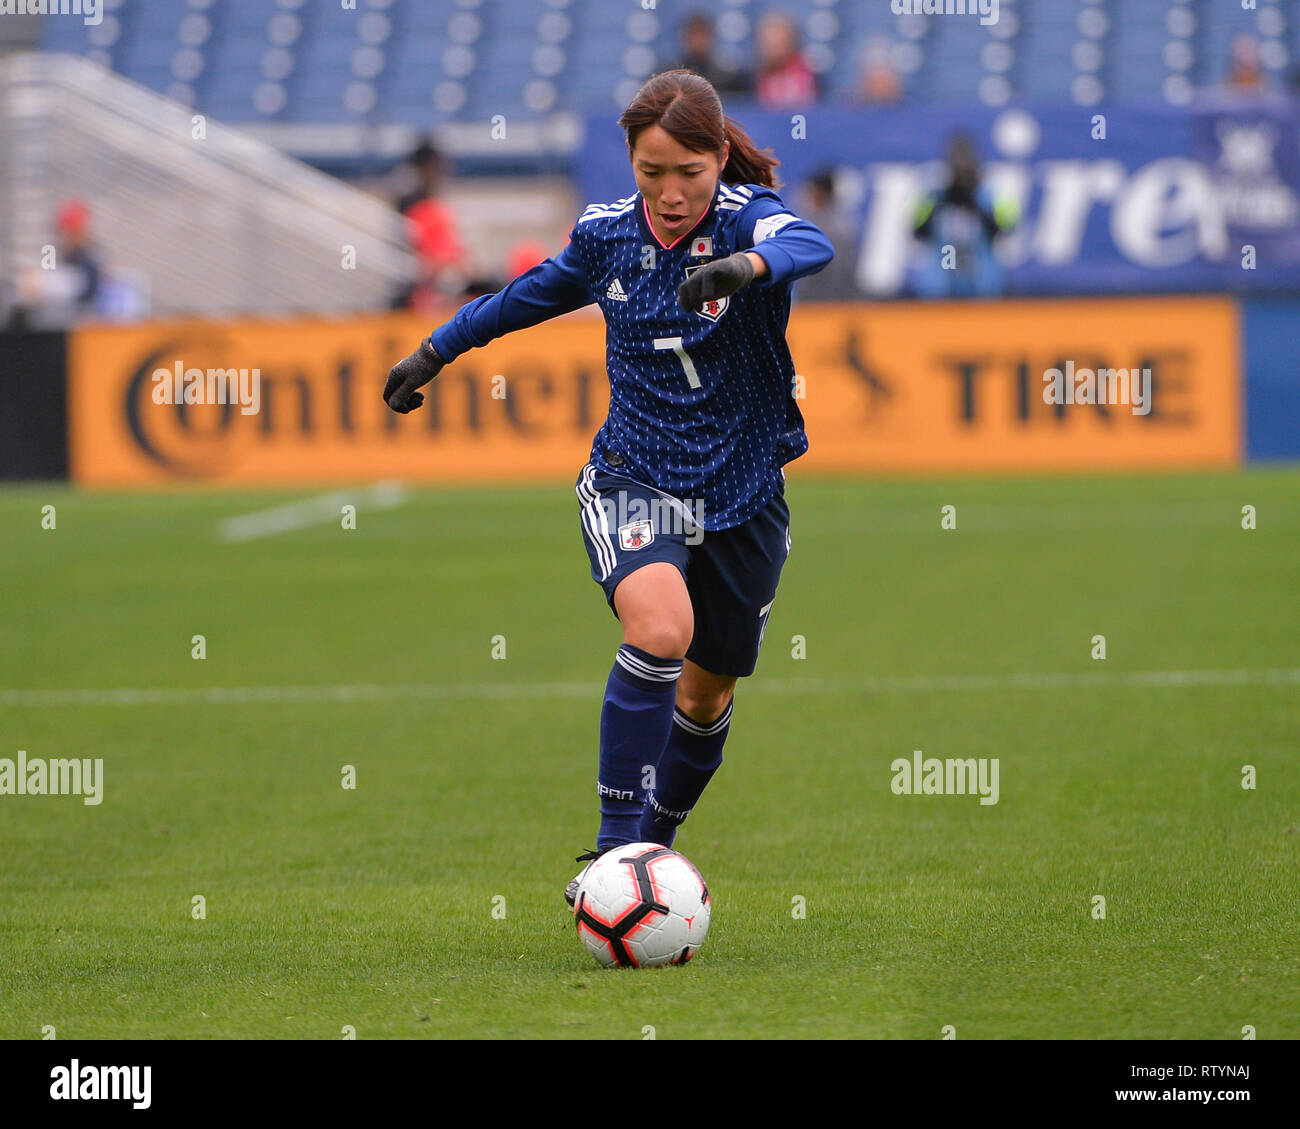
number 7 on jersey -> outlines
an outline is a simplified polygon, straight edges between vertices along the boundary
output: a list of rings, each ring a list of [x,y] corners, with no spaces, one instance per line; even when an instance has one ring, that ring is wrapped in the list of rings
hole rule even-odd
[[[676,353],[681,362],[686,374],[689,386],[693,388],[701,388],[702,384],[699,378],[693,362],[687,351],[683,346],[681,337],[671,337],[667,338],[656,338],[653,343],[656,350],[664,350],[671,349]]]

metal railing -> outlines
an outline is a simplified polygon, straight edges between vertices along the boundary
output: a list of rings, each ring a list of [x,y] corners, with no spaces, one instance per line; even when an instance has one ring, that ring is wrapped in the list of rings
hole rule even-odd
[[[40,263],[42,246],[56,242],[53,216],[60,201],[75,196],[91,205],[93,243],[107,266],[149,278],[154,315],[312,312],[326,314],[386,307],[393,293],[409,280],[414,266],[400,217],[388,205],[233,129],[207,119],[90,61],[70,55],[19,53],[0,58],[0,277],[13,278],[19,269]]]

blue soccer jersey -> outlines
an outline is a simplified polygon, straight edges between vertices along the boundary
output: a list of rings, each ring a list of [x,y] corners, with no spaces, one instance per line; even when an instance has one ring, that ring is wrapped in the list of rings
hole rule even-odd
[[[824,268],[835,252],[819,228],[791,214],[774,190],[755,184],[733,186],[720,182],[712,204],[691,230],[666,246],[652,230],[641,193],[607,204],[590,204],[573,228],[565,251],[524,273],[498,293],[473,300],[431,335],[434,347],[446,362],[499,336],[597,301],[607,325],[608,417],[594,438],[590,459],[596,467],[690,501],[697,521],[708,531],[741,524],[764,507],[781,483],[781,466],[807,451],[808,442],[794,392],[795,371],[785,339],[793,280]],[[698,313],[681,309],[677,287],[700,265],[750,248],[765,260],[770,272],[728,298],[708,302]]]

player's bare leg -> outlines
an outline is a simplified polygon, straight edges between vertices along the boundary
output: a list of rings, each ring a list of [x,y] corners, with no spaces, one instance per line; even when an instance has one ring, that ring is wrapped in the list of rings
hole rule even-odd
[[[676,705],[690,718],[703,725],[710,724],[718,719],[731,702],[738,681],[737,677],[714,674],[686,658],[678,681]]]
[[[656,655],[683,660],[693,635],[694,616],[686,584],[678,568],[669,562],[656,561],[634,571],[620,582],[614,593],[614,602],[623,630],[623,641]]]

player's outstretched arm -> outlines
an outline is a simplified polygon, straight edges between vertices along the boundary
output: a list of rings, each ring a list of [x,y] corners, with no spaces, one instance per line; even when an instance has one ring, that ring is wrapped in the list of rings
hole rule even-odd
[[[435,330],[416,351],[391,369],[384,391],[384,400],[393,410],[404,413],[419,407],[425,398],[416,390],[436,377],[442,368],[470,349],[480,347],[509,332],[528,327],[588,305],[595,300],[588,283],[586,263],[572,232],[569,245],[559,254],[521,274],[496,294],[481,296],[462,306],[451,320]]]

